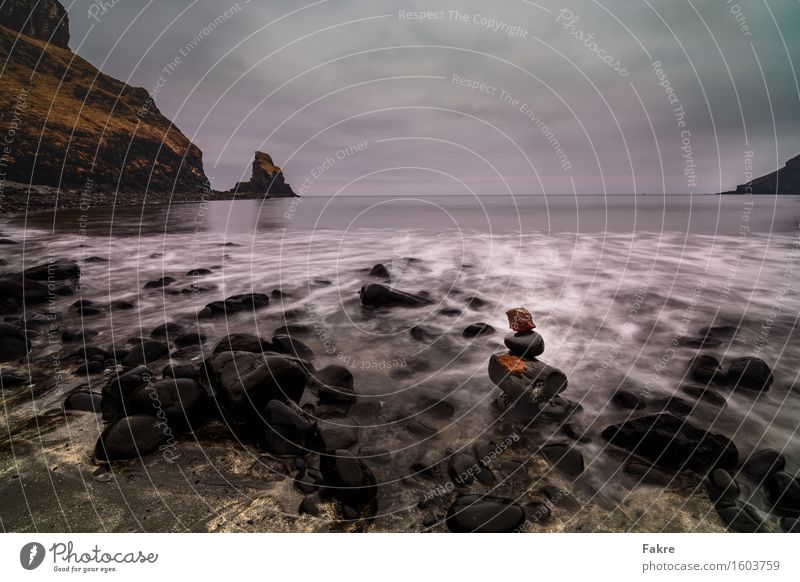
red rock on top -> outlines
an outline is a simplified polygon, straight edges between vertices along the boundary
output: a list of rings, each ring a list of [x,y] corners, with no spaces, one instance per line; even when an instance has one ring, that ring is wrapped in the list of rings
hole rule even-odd
[[[522,307],[508,310],[507,313],[510,328],[516,332],[525,332],[533,330],[536,326],[532,319],[532,314],[526,309]]]

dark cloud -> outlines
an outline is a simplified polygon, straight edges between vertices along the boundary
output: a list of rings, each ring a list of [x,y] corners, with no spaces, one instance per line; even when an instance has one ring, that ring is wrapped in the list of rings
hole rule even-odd
[[[755,150],[755,171],[766,172],[800,152],[799,101],[795,67],[800,60],[800,5],[794,0],[772,2],[612,1],[563,3],[522,1],[442,3],[365,0],[308,2],[272,1],[119,2],[102,13],[94,2],[77,0],[69,7],[73,49],[109,74],[149,89],[166,77],[157,97],[158,107],[203,149],[207,171],[220,189],[247,175],[253,149],[265,149],[284,165],[290,182],[303,182],[313,169],[350,143],[369,142],[365,151],[342,160],[313,183],[309,193],[328,196],[354,180],[350,194],[440,194],[472,188],[479,194],[504,193],[507,183],[515,194],[562,193],[575,189],[585,193],[686,192],[690,185],[684,173],[681,130],[688,130],[692,159],[697,169],[697,193],[728,189],[740,181],[745,150]],[[650,63],[659,61],[686,114],[682,129]],[[399,11],[444,11],[444,19],[421,21],[400,18]],[[452,81],[454,75],[484,83],[493,90],[473,90]],[[603,55],[630,73],[623,77],[599,57]],[[178,57],[181,63],[166,75],[164,69]],[[464,21],[447,12],[457,8]]]

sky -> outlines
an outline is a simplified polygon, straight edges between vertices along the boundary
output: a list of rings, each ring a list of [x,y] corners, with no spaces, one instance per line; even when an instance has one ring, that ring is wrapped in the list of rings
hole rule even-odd
[[[800,0],[717,0],[487,1],[287,0],[62,0],[69,11],[72,49],[106,73],[153,93],[158,107],[203,151],[205,170],[217,190],[249,177],[254,150],[270,153],[296,191],[309,196],[356,195],[526,195],[720,192],[746,181],[747,173],[766,174],[800,153],[800,88],[796,74],[800,59]]]

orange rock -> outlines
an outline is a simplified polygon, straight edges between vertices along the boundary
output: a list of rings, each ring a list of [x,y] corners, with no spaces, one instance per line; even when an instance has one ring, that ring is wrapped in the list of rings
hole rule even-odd
[[[532,319],[531,313],[526,309],[522,307],[511,309],[506,312],[508,317],[510,328],[516,332],[524,332],[533,330],[536,326]]]
[[[506,355],[497,356],[496,361],[510,374],[518,374],[524,372],[526,368],[526,362],[521,358],[510,354]]]

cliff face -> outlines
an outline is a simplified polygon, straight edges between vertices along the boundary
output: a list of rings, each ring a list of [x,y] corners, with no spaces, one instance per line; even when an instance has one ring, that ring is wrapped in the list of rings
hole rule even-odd
[[[270,155],[263,152],[256,151],[253,163],[251,179],[247,182],[238,182],[231,192],[242,193],[263,194],[269,197],[297,197],[290,185],[286,183],[281,168],[275,165]]]
[[[757,194],[800,194],[800,155],[788,161],[784,167],[764,176],[755,179],[749,184],[744,184],[737,186],[735,193],[740,194],[750,193]]]
[[[5,148],[0,150],[0,177],[22,183],[81,188],[106,186],[122,190],[181,191],[205,190],[210,186],[203,169],[201,151],[162,115],[145,89],[132,87],[102,73],[66,48],[69,37],[65,10],[56,0],[15,0],[10,3],[6,0],[0,12],[0,60],[5,66],[0,75],[0,128]]]

